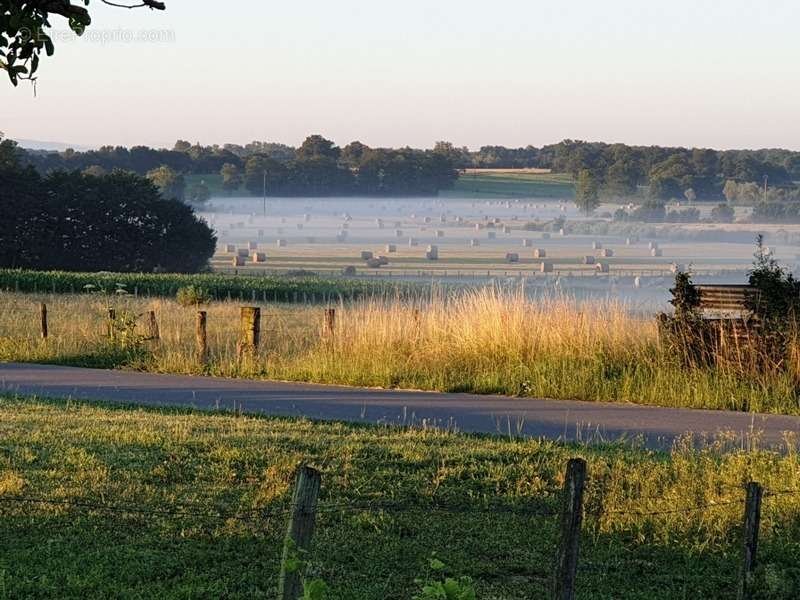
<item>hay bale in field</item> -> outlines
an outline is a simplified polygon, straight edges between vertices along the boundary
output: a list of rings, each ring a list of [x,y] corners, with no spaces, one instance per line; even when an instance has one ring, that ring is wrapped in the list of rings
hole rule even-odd
[[[408,239],[408,246],[410,247],[414,247],[418,246],[418,241],[417,239],[412,237]]]
[[[245,262],[245,257],[237,255],[233,257],[232,261],[232,265],[233,267],[237,267],[244,266]]]
[[[532,240],[528,239],[523,239],[522,242],[522,246],[525,247],[532,247]]]
[[[519,254],[517,253],[507,253],[506,256],[506,262],[511,263],[518,263],[519,261]]]
[[[253,263],[262,263],[266,262],[267,258],[267,257],[266,253],[262,252],[253,252],[251,256],[251,259]]]
[[[609,263],[605,262],[601,262],[596,264],[596,268],[597,272],[602,273],[609,273]]]
[[[382,266],[390,264],[389,263],[389,258],[383,255],[381,255],[377,257],[378,260]]]
[[[440,214],[439,221],[441,223],[446,223],[446,217],[443,213],[441,216]]]
[[[567,235],[566,229],[562,228],[560,229],[559,230],[559,235],[562,236],[562,237]]]
[[[658,248],[653,248],[650,253],[652,257],[662,257],[663,253],[662,249]]]
[[[595,256],[587,255],[582,258],[582,263],[585,265],[594,265],[596,262]]]
[[[446,233],[442,230],[436,230],[435,233],[435,237],[439,238],[443,238],[445,234]]]
[[[630,246],[636,243],[638,243],[639,239],[638,236],[631,236],[626,238],[626,245]]]
[[[376,224],[379,230],[380,229],[384,229],[384,222],[380,219],[376,219]]]
[[[634,279],[634,288],[639,289],[641,286],[641,280],[640,276],[636,276]]]
[[[648,243],[648,249],[653,250],[658,248],[658,243],[654,241],[652,241]]]
[[[540,263],[540,272],[545,273],[549,273],[553,272],[554,266],[552,262],[545,262],[547,261]]]
[[[592,249],[595,250],[601,250],[603,247],[601,242],[597,241],[593,241],[592,244]]]
[[[385,247],[385,252],[390,253],[395,253],[397,249],[396,245],[394,244],[387,244]]]
[[[235,245],[233,244],[226,244],[225,246],[225,250],[223,250],[227,253],[235,253],[237,250]]]
[[[305,214],[304,213],[303,218],[305,222],[309,222],[311,219],[311,215],[309,214]]]
[[[242,258],[246,258],[249,254],[249,250],[245,248],[243,248],[237,250],[237,256],[238,256]]]
[[[496,239],[496,232],[492,231],[488,231],[490,232],[487,232],[487,238],[490,239]]]
[[[483,227],[483,225],[479,223],[476,223],[474,226],[474,230],[476,231],[480,231]]]
[[[366,261],[366,265],[371,268],[378,268],[382,265],[381,261],[377,258],[371,258]]]
[[[258,246],[257,242],[250,241],[249,243],[248,241],[248,250],[253,251],[251,250],[256,250]]]
[[[601,257],[608,258],[610,258],[614,256],[614,252],[612,249],[608,248],[603,248],[600,253]]]
[[[356,274],[356,267],[351,265],[343,268],[342,273],[342,274],[347,276],[351,276]]]
[[[470,246],[472,247],[476,247],[480,246],[480,242],[478,239],[474,238],[470,240]]]
[[[427,224],[432,222],[432,221],[431,217],[427,216],[422,220]]]
[[[374,255],[372,251],[361,251],[360,255],[362,260],[367,260],[372,259]]]
[[[278,239],[276,242],[277,247],[286,247],[287,245],[287,240],[285,239]]]
[[[546,249],[542,248],[538,248],[536,249],[535,249],[533,254],[535,259],[536,258],[546,258],[547,254],[547,253]]]
[[[438,247],[434,245],[429,245],[426,252],[426,259],[431,260],[438,260],[439,256],[438,251]]]

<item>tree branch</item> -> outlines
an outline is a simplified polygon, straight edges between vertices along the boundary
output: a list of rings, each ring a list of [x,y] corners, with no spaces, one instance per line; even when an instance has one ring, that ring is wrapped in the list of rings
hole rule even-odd
[[[132,9],[142,7],[147,7],[151,9],[162,10],[166,9],[165,3],[160,1],[152,0],[142,0],[141,4],[131,5],[119,4],[106,0],[100,0],[105,4],[116,7]]]

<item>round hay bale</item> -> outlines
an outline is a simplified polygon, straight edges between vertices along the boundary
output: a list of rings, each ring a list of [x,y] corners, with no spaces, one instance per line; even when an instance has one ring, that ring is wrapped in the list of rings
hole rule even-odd
[[[585,265],[594,265],[596,262],[595,256],[587,255],[583,257],[582,262]]]
[[[534,250],[534,258],[545,258],[547,255],[546,249],[542,248],[538,248]]]
[[[372,251],[361,251],[360,256],[362,260],[367,260],[372,259],[374,255]]]
[[[388,253],[395,253],[397,248],[395,244],[387,244],[385,248],[385,251]]]
[[[287,245],[287,240],[285,239],[278,239],[276,242],[277,247],[286,247]]]

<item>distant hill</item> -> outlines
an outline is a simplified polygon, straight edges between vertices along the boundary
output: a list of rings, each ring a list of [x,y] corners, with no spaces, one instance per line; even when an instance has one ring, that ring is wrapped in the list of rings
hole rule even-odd
[[[23,148],[30,150],[59,151],[58,152],[71,148],[77,151],[86,151],[92,149],[94,147],[77,144],[73,144],[61,142],[42,141],[38,140],[16,139],[14,140]]]

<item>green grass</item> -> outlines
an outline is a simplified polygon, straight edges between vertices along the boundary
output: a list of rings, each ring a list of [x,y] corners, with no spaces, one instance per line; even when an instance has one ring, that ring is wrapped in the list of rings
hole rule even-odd
[[[570,176],[566,174],[538,173],[510,173],[506,171],[495,173],[480,172],[462,174],[455,183],[452,189],[439,194],[446,197],[486,197],[509,198],[525,197],[536,198],[555,198],[572,199],[574,195],[574,185]]]
[[[420,286],[402,282],[365,281],[351,279],[325,279],[317,277],[242,276],[219,274],[197,274],[193,275],[129,273],[89,273],[54,271],[34,271],[7,269],[0,269],[0,290],[34,293],[47,293],[62,294],[104,291],[113,294],[120,285],[131,294],[137,293],[142,295],[158,297],[174,297],[180,287],[192,285],[204,288],[214,299],[237,298],[245,300],[254,298],[265,301],[289,302],[303,300],[303,293],[308,297],[314,295],[318,301],[322,301],[323,296],[353,298],[421,292]]]
[[[453,575],[472,577],[480,598],[545,598],[556,536],[558,496],[567,459],[576,455],[587,459],[589,474],[578,586],[579,598],[730,598],[734,593],[739,557],[739,536],[744,482],[756,478],[771,491],[800,489],[800,458],[794,453],[726,451],[725,440],[696,451],[685,445],[668,454],[641,450],[619,444],[582,448],[552,442],[456,434],[427,429],[373,427],[180,410],[163,410],[0,396],[0,598],[122,598],[273,597],[294,470],[303,462],[322,470],[323,484],[311,561],[315,572],[331,586],[330,599],[409,599],[418,588],[415,579],[425,575],[427,560],[434,551]],[[800,571],[795,564],[800,545],[800,495],[779,494],[764,500],[758,579],[768,598],[795,598],[800,590]],[[21,497],[53,503],[14,502]]]

